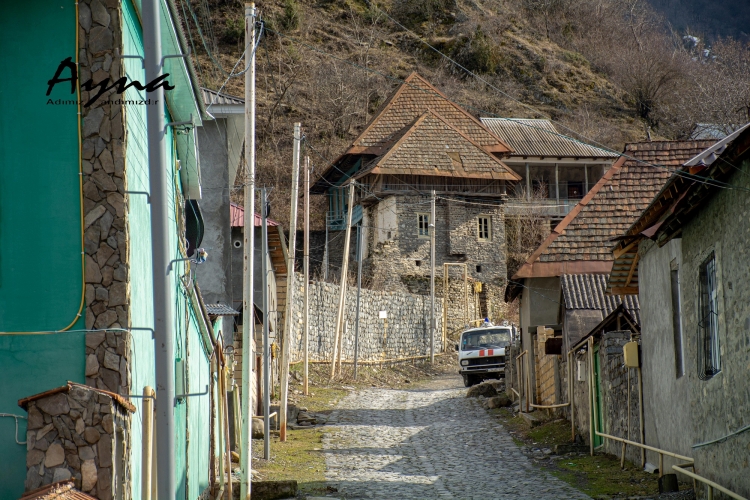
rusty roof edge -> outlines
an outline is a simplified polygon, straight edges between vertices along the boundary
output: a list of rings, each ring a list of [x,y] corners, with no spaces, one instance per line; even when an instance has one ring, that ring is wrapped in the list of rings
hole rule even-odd
[[[98,393],[107,395],[123,407],[131,412],[135,412],[136,408],[122,396],[113,392],[70,381],[68,381],[66,385],[55,388],[18,400],[18,406],[26,410],[30,402],[36,401],[45,397],[64,392],[69,392],[72,387],[81,387]]]

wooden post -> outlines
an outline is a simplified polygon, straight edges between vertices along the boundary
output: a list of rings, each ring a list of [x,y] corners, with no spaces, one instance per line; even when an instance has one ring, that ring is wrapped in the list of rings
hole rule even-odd
[[[290,212],[290,232],[287,265],[287,279],[286,302],[284,327],[282,332],[281,353],[279,364],[280,374],[280,413],[279,418],[280,442],[286,442],[289,365],[289,352],[293,334],[294,314],[294,276],[296,241],[297,207],[299,180],[299,160],[301,137],[301,123],[294,123],[293,161],[291,195]]]
[[[330,379],[332,380],[335,376],[337,353],[342,341],[344,315],[344,311],[346,300],[346,295],[348,268],[352,216],[354,197],[354,182],[350,180],[349,187],[349,200],[344,248],[344,254],[341,272],[341,279],[339,305],[336,324],[336,328],[334,334],[334,343],[331,361],[331,368]]]
[[[305,158],[305,165],[304,188],[305,193],[304,204],[304,246],[303,255],[304,277],[304,302],[303,325],[303,354],[304,358],[303,369],[303,392],[306,397],[309,393],[308,383],[309,357],[309,258],[309,215],[310,209],[309,205],[310,197],[310,165],[309,156]]]

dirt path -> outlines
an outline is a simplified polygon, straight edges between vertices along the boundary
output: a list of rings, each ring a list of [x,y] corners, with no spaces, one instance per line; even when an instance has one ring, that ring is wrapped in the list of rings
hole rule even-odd
[[[323,437],[327,468],[326,481],[337,489],[340,497],[350,499],[371,498],[395,500],[444,498],[467,499],[584,499],[588,497],[559,480],[534,467],[518,448],[496,419],[491,418],[473,398],[465,398],[465,391],[457,374],[439,377],[414,389],[366,389],[351,393],[339,403],[327,424],[333,427]]]

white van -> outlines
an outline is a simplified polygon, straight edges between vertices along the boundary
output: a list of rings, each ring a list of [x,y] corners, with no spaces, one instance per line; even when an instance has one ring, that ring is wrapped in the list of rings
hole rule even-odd
[[[468,329],[461,334],[457,347],[460,368],[458,373],[462,375],[465,387],[469,387],[480,382],[485,379],[499,378],[504,377],[505,359],[505,349],[513,341],[515,328],[509,325],[497,326],[488,323],[480,327]]]

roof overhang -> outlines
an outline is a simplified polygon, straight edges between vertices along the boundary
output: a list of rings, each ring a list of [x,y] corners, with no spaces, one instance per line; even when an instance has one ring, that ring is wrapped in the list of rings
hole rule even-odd
[[[529,164],[549,166],[571,166],[598,165],[609,165],[615,162],[618,158],[614,157],[563,157],[559,158],[553,157],[527,156],[510,155],[503,158],[504,163],[515,166]]]
[[[527,278],[557,277],[566,274],[597,274],[610,273],[612,266],[612,261],[594,260],[572,260],[570,261],[542,262],[538,261],[531,263],[524,264],[512,278],[513,280]]]

